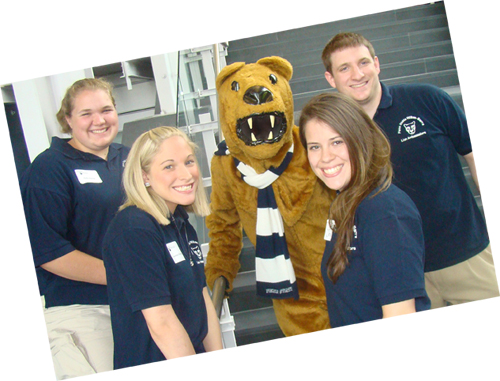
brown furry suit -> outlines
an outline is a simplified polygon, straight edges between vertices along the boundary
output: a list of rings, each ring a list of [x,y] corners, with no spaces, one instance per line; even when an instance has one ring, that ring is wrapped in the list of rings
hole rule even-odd
[[[320,270],[320,265],[325,244],[324,235],[328,211],[331,200],[330,192],[319,182],[308,164],[306,152],[299,140],[298,129],[293,123],[293,102],[292,93],[288,82],[292,75],[292,67],[287,60],[277,57],[267,57],[253,64],[235,63],[225,67],[217,77],[220,119],[223,134],[231,155],[213,157],[211,165],[212,176],[211,213],[206,220],[210,238],[206,269],[207,280],[210,288],[218,277],[223,276],[229,281],[229,291],[240,266],[238,257],[242,247],[242,227],[254,246],[256,239],[257,189],[246,184],[235,166],[232,156],[252,167],[258,173],[264,173],[270,166],[278,167],[293,141],[294,147],[293,159],[283,174],[272,184],[278,207],[282,216],[290,256],[294,269],[300,296],[298,300],[291,299],[273,300],[274,309],[281,329],[287,336],[330,328],[325,293]],[[268,115],[274,115],[276,122],[272,134]],[[247,120],[248,116],[253,116],[253,128],[250,132]]]

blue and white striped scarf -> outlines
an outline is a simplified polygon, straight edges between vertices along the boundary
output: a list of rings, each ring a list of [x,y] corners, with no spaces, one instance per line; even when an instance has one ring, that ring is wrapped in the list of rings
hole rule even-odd
[[[236,166],[242,175],[242,179],[251,186],[258,188],[256,235],[256,273],[257,295],[277,299],[293,298],[298,299],[298,290],[294,270],[289,255],[285,237],[283,221],[276,202],[272,184],[286,169],[293,156],[293,143],[279,168],[272,168],[261,174],[257,174],[253,168],[234,158]],[[229,154],[225,141],[219,144],[218,150],[215,154],[220,156]]]

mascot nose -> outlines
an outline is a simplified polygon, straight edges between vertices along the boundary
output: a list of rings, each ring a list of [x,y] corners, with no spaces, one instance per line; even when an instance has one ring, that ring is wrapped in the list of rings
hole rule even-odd
[[[273,96],[271,91],[264,87],[260,86],[253,86],[246,91],[243,99],[244,99],[245,103],[252,105],[258,105],[273,101]]]

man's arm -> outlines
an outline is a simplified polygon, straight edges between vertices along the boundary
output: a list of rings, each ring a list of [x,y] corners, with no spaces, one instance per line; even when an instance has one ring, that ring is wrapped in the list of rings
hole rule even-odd
[[[96,284],[105,285],[107,284],[104,264],[102,260],[77,250],[75,250],[63,256],[41,265],[43,269],[61,277],[62,277],[72,280]]]
[[[480,192],[480,189],[478,181],[475,163],[474,157],[472,152],[468,154],[463,156],[466,161],[468,165],[474,182],[479,192]]]

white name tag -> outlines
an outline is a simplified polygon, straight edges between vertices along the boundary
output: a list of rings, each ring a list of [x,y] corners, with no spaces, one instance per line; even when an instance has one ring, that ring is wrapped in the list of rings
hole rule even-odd
[[[327,241],[331,241],[332,237],[333,231],[331,227],[331,222],[334,227],[335,225],[335,221],[331,220],[327,220],[326,225],[324,239]]]
[[[172,241],[174,242],[167,243],[166,245],[169,252],[173,260],[176,264],[185,260],[184,256],[181,251],[177,243],[178,242]]]
[[[102,180],[96,170],[83,170],[77,169],[76,168],[75,173],[78,179],[81,184],[92,183],[102,183]]]

